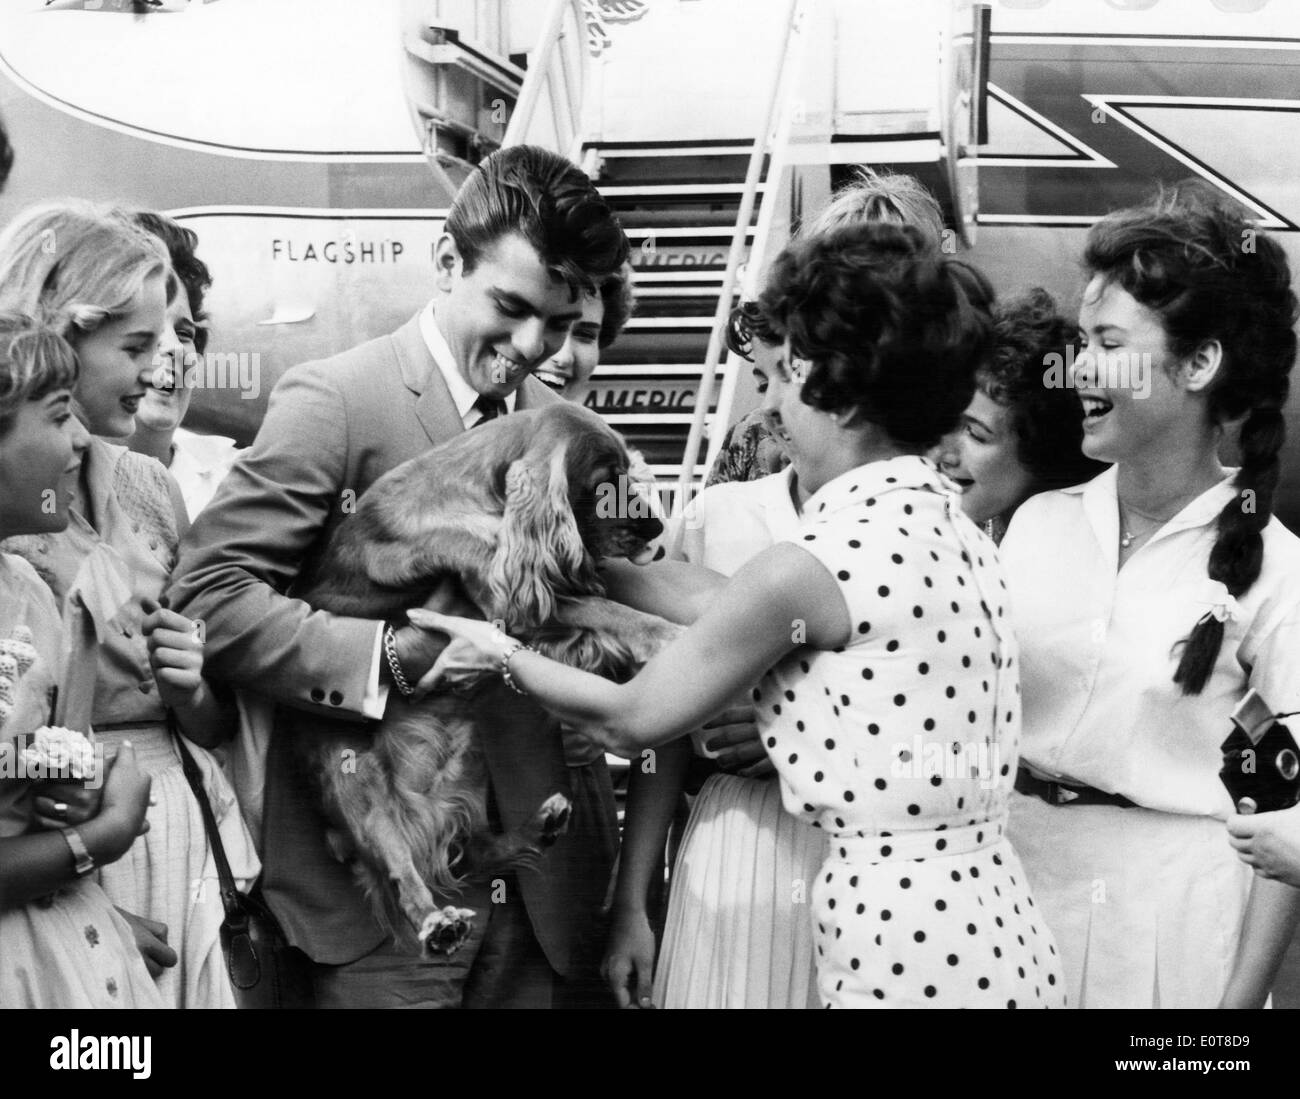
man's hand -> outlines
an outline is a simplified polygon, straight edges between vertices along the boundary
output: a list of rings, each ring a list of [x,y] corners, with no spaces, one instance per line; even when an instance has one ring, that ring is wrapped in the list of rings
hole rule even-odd
[[[155,979],[166,969],[176,965],[178,961],[178,955],[167,943],[168,930],[166,925],[137,915],[120,908],[116,909],[132,929],[136,945],[140,951],[150,975]]]
[[[715,761],[725,771],[749,778],[759,777],[773,773],[775,769],[766,754],[755,721],[755,712],[751,705],[732,707],[718,715],[704,725],[706,750],[714,754]]]
[[[1253,801],[1247,798],[1238,803],[1240,813],[1229,817],[1227,821],[1230,843],[1242,860],[1264,878],[1279,880],[1293,887],[1300,887],[1300,807],[1255,815]]]
[[[433,667],[449,643],[449,636],[440,630],[422,627],[409,622],[393,626],[394,642],[398,660],[409,684],[415,686]],[[436,587],[420,609],[462,617],[481,618],[481,614],[453,579],[446,578]],[[388,679],[387,661],[381,661],[382,678]]]

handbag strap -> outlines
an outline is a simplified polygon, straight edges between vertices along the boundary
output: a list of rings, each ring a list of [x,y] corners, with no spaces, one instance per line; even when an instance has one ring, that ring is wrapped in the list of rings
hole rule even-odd
[[[180,730],[174,713],[169,707],[166,712],[167,726],[177,748],[184,774],[199,804],[208,841],[213,853],[218,877],[220,895],[227,922],[232,924],[246,918],[232,872],[230,868],[210,801],[204,788],[201,774]]]

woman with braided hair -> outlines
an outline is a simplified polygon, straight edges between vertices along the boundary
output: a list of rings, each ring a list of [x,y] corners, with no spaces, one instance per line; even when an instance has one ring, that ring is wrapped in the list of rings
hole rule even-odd
[[[1230,713],[1251,686],[1275,711],[1300,709],[1300,542],[1271,515],[1284,431],[1283,410],[1296,351],[1297,305],[1284,252],[1201,184],[1184,184],[1140,207],[1114,212],[1091,229],[1084,258],[1090,276],[1079,315],[1081,350],[1067,378],[1082,398],[1085,455],[1115,464],[1088,484],[1036,496],[1018,510],[1001,546],[1023,658],[1024,747],[1009,831],[1063,957],[1070,1003],[1085,1007],[1263,1006],[1300,909],[1300,892],[1251,874],[1234,856],[1221,823],[1234,809],[1218,777]],[[1220,446],[1236,433],[1241,468],[1220,465]]]

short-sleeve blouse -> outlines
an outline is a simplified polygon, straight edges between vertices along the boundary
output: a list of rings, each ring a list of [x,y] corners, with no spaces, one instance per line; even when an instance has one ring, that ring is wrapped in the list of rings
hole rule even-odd
[[[792,541],[816,558],[836,580],[852,620],[850,641],[834,651],[796,650],[769,672],[755,694],[764,743],[779,773],[786,809],[838,835],[893,835],[968,826],[1003,818],[1014,777],[1020,722],[1016,649],[1006,616],[1006,590],[994,545],[961,511],[959,500],[943,485],[932,463],[907,455],[862,466],[824,485],[804,506],[805,524]]]
[[[1033,497],[1016,512],[1001,548],[1010,586],[1012,619],[1022,647],[1025,720],[1024,759],[1036,772],[1124,795],[1144,807],[1172,813],[1225,817],[1232,803],[1219,778],[1221,745],[1231,730],[1230,713],[1251,685],[1277,713],[1300,710],[1300,541],[1274,518],[1265,526],[1261,575],[1247,592],[1230,602],[1226,587],[1207,578],[1207,566],[1219,512],[1239,494],[1229,477],[1190,503],[1118,567],[1117,473],[1113,467],[1086,484]],[[1200,695],[1186,696],[1173,681],[1182,641],[1206,612],[1225,615],[1224,636],[1213,672]]]

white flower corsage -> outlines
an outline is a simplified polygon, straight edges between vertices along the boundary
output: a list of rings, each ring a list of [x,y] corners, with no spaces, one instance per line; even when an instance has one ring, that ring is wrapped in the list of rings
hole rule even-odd
[[[95,779],[97,771],[97,753],[93,737],[64,727],[42,726],[32,735],[32,739],[22,753],[22,759],[29,771],[36,771],[50,777],[58,776],[82,781]]]
[[[1219,581],[1208,581],[1207,593],[1210,597],[1198,601],[1209,606],[1208,614],[1221,623],[1239,619],[1242,613],[1239,603],[1230,593],[1225,585]]]

